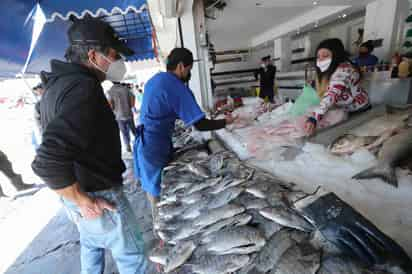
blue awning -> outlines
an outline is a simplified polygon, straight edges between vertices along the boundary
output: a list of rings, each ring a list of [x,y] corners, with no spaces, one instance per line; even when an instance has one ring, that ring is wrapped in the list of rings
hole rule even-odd
[[[138,60],[151,59],[155,57],[151,22],[147,6],[146,0],[45,0],[39,1],[29,0],[0,0],[0,31],[1,35],[0,52],[0,77],[13,77],[24,70],[28,73],[37,73],[43,70],[49,70],[49,60],[54,59],[64,59],[64,53],[68,45],[66,33],[70,23],[67,19],[72,15],[82,19],[86,14],[101,18],[111,24],[118,34],[120,38],[125,40],[129,47],[135,51],[135,55],[128,58],[128,60]]]

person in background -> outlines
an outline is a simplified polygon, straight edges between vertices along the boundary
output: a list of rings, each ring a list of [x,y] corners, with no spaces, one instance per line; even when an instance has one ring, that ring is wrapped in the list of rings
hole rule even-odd
[[[139,125],[140,123],[140,111],[143,98],[143,89],[137,86],[137,89],[135,95],[136,100],[135,101],[134,114],[135,112],[135,125]]]
[[[373,66],[377,65],[379,60],[376,56],[372,54],[372,53],[374,49],[373,41],[369,40],[360,45],[359,49],[359,53],[358,57],[354,59],[354,64],[358,66],[358,67],[362,67],[367,66],[365,67]]]
[[[136,106],[137,111],[140,111],[141,106],[143,98],[143,89],[138,87],[137,85],[136,89],[136,93],[135,98],[136,96],[135,108]]]
[[[180,119],[185,123],[186,127],[194,126],[197,130],[206,131],[222,129],[227,125],[232,123],[236,118],[229,115],[225,119],[217,120],[210,120],[206,118],[205,114],[197,103],[193,94],[186,84],[190,79],[194,59],[191,51],[185,48],[174,48],[167,58],[167,72],[160,72],[155,75],[146,83],[143,95],[143,99],[140,114],[140,123],[136,131],[137,135],[134,147],[134,159],[135,175],[140,181],[142,188],[146,193],[149,201],[151,203],[153,220],[155,223],[157,216],[157,210],[156,203],[158,202],[160,194],[161,177],[163,169],[173,157],[173,150],[172,137],[174,130],[176,120]]]
[[[122,84],[115,81],[113,85],[107,92],[108,98],[109,103],[115,115],[116,120],[119,126],[123,138],[123,142],[126,148],[126,151],[131,152],[131,144],[130,133],[135,134],[135,127],[132,108],[134,107],[135,103],[135,97],[131,90],[127,84]]]
[[[274,103],[274,84],[276,72],[276,67],[272,64],[271,57],[272,56],[266,56],[261,59],[261,66],[256,73],[256,76],[258,76],[260,81],[260,92],[259,96],[260,98],[269,100],[269,102]]]
[[[22,176],[16,173],[13,169],[12,164],[5,153],[0,150],[0,171],[7,177],[9,181],[17,191],[23,191],[29,189],[33,187],[33,185],[23,183]],[[0,197],[7,197],[4,192],[0,184]]]
[[[83,19],[75,19],[68,31],[69,46],[65,55],[68,62],[51,60],[51,73],[44,93],[40,103],[40,110],[43,138],[32,165],[33,172],[60,196],[68,216],[77,226],[80,236],[81,274],[95,274],[104,272],[105,249],[109,249],[120,274],[146,273],[147,263],[144,253],[144,245],[136,216],[123,190],[123,180],[122,175],[125,170],[125,166],[121,156],[120,132],[112,111],[105,97],[101,84],[105,79],[114,82],[122,80],[126,71],[126,67],[120,55],[129,56],[134,53],[117,36],[112,27],[106,22],[88,16]]]
[[[370,108],[368,93],[360,86],[361,76],[358,68],[350,62],[341,40],[335,38],[322,41],[319,45],[316,51],[317,56],[316,65],[316,89],[321,100],[320,106],[315,109],[305,124],[305,128],[307,135],[313,135],[316,131],[316,127],[318,123],[329,110],[333,108],[341,108],[350,113],[363,111]]]

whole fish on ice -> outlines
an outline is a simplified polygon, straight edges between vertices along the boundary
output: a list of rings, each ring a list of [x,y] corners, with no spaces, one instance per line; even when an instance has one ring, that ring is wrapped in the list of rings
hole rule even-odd
[[[395,169],[400,162],[407,159],[411,157],[412,149],[412,128],[408,128],[402,132],[392,137],[387,141],[383,145],[383,146],[378,155],[378,164],[375,166],[359,173],[353,176],[353,179],[357,179],[360,180],[365,179],[380,178],[389,184],[395,187],[398,187],[398,180],[395,173]]]
[[[259,211],[262,216],[271,220],[281,225],[301,230],[310,232],[315,229],[312,224],[311,224],[299,213],[295,210],[282,205],[277,206],[265,208]]]

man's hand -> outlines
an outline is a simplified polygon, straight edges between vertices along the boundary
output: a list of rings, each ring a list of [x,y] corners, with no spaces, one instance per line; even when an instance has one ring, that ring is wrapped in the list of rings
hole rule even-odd
[[[103,214],[105,209],[111,211],[115,211],[115,209],[114,205],[113,205],[107,201],[101,198],[94,198],[88,197],[82,201],[78,204],[82,217],[86,219],[93,219],[101,217]]]
[[[305,126],[305,131],[307,136],[311,136],[315,134],[316,130],[316,123],[313,118],[310,118],[306,121]]]
[[[231,124],[237,119],[238,119],[239,116],[238,115],[232,116],[232,114],[229,114],[225,116],[226,125],[230,125]]]
[[[111,211],[115,211],[115,206],[110,203],[102,198],[94,198],[90,197],[86,192],[81,191],[79,184],[76,182],[71,185],[64,188],[55,190],[59,195],[68,200],[76,204],[79,208],[83,217],[87,219],[92,219],[100,217],[103,213],[105,209]]]

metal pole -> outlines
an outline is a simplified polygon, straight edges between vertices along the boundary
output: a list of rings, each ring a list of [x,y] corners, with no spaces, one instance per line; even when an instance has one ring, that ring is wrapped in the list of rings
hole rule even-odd
[[[179,30],[180,44],[183,49],[184,46],[183,36],[182,29],[181,19],[179,16],[178,18],[178,26]]]

